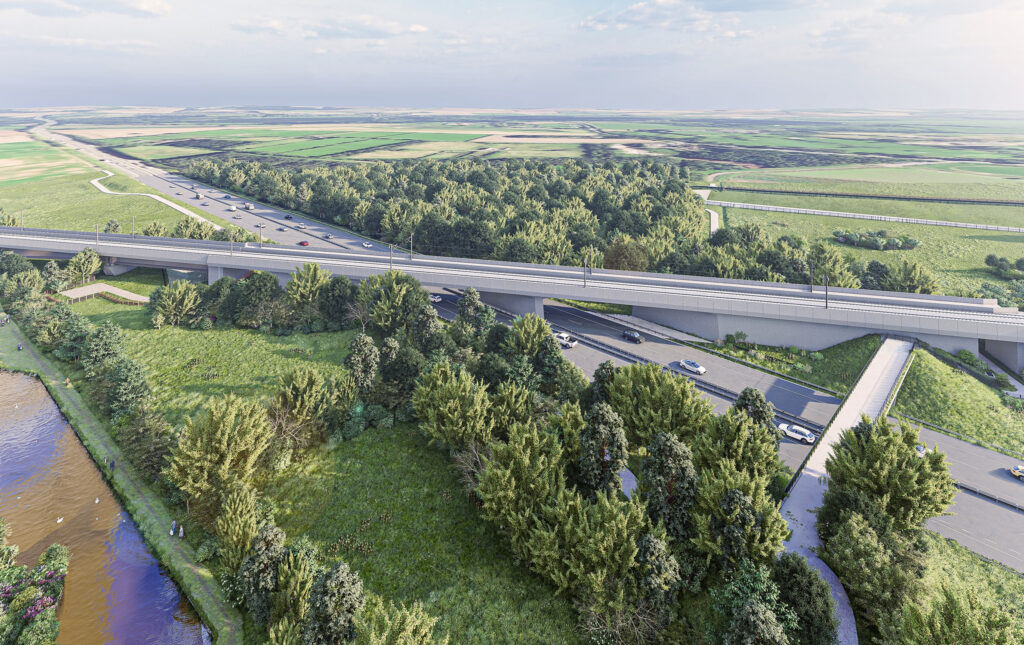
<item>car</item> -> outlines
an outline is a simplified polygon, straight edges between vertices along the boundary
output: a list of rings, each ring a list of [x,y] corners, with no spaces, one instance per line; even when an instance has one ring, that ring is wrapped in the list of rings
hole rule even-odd
[[[264,223],[259,223],[255,225],[255,228],[257,228],[261,229],[266,227],[266,224]]]
[[[922,444],[915,444],[915,451],[917,458],[923,458],[927,455],[928,450],[926,446]]]
[[[280,226],[282,227],[278,227],[276,230],[280,232],[283,232],[287,230],[286,227]]]
[[[566,332],[561,332],[554,335],[556,339],[562,347],[566,349],[570,349],[574,347],[578,344],[578,340],[570,336]]]
[[[309,241],[305,240],[304,240],[297,243],[301,246],[309,246]]]
[[[644,337],[637,331],[632,329],[628,329],[622,332],[622,337],[625,339],[635,343],[639,344],[644,342]]]
[[[237,220],[242,219],[242,216],[237,214],[233,216],[233,219]]]
[[[707,372],[706,368],[694,361],[686,359],[679,361],[679,365],[684,369],[688,371],[699,375],[703,375]]]
[[[331,233],[327,233],[322,237],[329,240],[334,238],[334,235]]]
[[[224,194],[223,197],[223,199],[231,199],[232,197],[228,194]]]
[[[285,220],[292,220],[293,218],[294,217],[290,214],[286,214],[284,217]]]
[[[226,209],[230,212],[235,212],[237,211],[237,207],[233,205]]]
[[[442,298],[440,295],[436,294],[430,294],[429,297],[429,301],[432,303],[438,303],[442,302]]]
[[[180,191],[176,192],[176,195],[182,195],[184,194]]]
[[[300,223],[296,225],[296,228],[301,229],[306,229],[307,227],[307,225],[303,223]]]
[[[209,206],[209,203],[204,201],[204,202],[201,203],[201,206]]]
[[[1011,475],[1015,477],[1020,481],[1024,482],[1024,464],[1019,464],[1009,469]]]
[[[369,242],[365,242],[365,240],[362,244],[363,247],[368,249],[371,248],[372,248],[372,244]]]
[[[808,430],[800,426],[792,424],[780,424],[778,427],[781,432],[786,436],[798,442],[805,443],[809,445],[814,443],[815,439],[815,435]]]

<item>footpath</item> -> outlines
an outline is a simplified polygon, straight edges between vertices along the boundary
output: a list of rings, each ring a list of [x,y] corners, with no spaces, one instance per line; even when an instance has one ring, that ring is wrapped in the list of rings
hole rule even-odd
[[[34,346],[16,324],[12,322],[0,327],[0,367],[38,375],[135,522],[147,543],[170,573],[215,637],[216,645],[240,645],[243,641],[242,617],[229,603],[209,570],[196,564],[194,551],[186,542],[169,537],[167,529],[173,519],[160,499],[134,470],[106,430],[105,426],[91,411],[75,388],[64,387],[64,374]],[[23,350],[17,351],[18,342],[22,344]]]
[[[110,293],[124,299],[136,302],[147,303],[150,301],[149,297],[140,295],[102,282],[94,282],[89,284],[60,292],[64,296],[73,299],[104,292]]]
[[[858,424],[863,414],[873,419],[883,413],[890,395],[896,385],[913,349],[913,342],[891,338],[886,338],[826,429],[821,435],[781,507],[781,513],[793,531],[784,548],[805,555],[809,564],[819,570],[831,588],[839,621],[839,644],[844,645],[858,645],[855,617],[848,596],[838,577],[814,551],[822,545],[816,529],[815,510],[821,506],[827,483],[825,464],[842,432]]]

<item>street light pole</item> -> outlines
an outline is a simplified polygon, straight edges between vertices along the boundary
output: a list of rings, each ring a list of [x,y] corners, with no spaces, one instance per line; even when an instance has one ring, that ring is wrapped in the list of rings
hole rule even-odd
[[[393,250],[394,246],[393,244],[389,244],[389,270],[393,270]]]
[[[135,236],[135,216],[133,216],[132,219],[132,237],[134,240]]]
[[[99,243],[98,234],[98,223],[94,226],[96,226],[95,231],[96,229],[96,241],[97,245]]]
[[[411,231],[410,235],[409,244],[409,260],[411,261],[413,258],[413,234]]]
[[[813,260],[809,260],[810,276],[810,292],[813,293],[814,279],[814,265]]]
[[[828,295],[829,277],[827,273],[824,280],[825,286],[825,308],[828,309]]]

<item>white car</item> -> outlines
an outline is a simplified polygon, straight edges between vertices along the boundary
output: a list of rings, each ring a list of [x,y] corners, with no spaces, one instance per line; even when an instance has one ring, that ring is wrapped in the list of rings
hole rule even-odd
[[[226,209],[230,212],[235,212],[237,211],[237,207],[233,205]]]
[[[574,347],[578,344],[578,340],[569,336],[566,332],[562,332],[555,334],[555,337],[563,348],[570,349]]]
[[[364,241],[362,244],[363,247],[368,249],[371,248],[372,248],[372,244]]]
[[[242,216],[237,214],[233,216],[233,219],[237,220],[242,219]]]
[[[204,201],[204,202],[201,203],[201,206],[209,206],[209,203]]]
[[[182,195],[184,194],[180,191],[176,192],[176,195]]]
[[[440,295],[434,294],[430,294],[429,297],[429,301],[432,303],[438,303],[442,302],[442,298]]]
[[[798,442],[805,443],[809,445],[814,443],[815,439],[815,435],[803,427],[791,424],[781,424],[777,427],[782,431],[784,435]]]
[[[694,361],[688,359],[679,361],[679,365],[684,369],[692,373],[702,375],[706,373],[706,368]]]
[[[301,229],[306,229],[307,227],[307,225],[303,223],[298,223],[296,226],[296,228]]]

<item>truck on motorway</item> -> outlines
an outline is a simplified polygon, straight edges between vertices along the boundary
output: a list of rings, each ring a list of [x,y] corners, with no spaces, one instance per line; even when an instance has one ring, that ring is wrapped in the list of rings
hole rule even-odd
[[[253,211],[255,207],[254,208],[254,204],[246,202],[243,207],[248,211]]]

